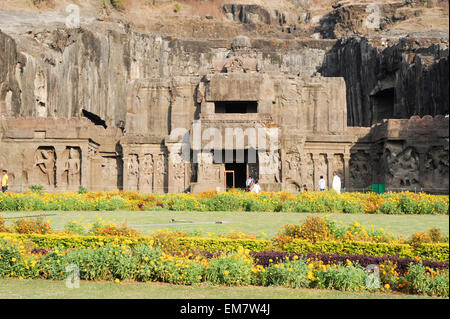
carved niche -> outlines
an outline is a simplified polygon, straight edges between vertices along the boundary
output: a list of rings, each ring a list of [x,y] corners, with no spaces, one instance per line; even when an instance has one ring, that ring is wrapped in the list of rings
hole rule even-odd
[[[297,194],[300,191],[302,186],[301,181],[302,178],[301,173],[300,165],[301,159],[299,152],[288,152],[286,156],[283,167],[283,180],[286,181],[286,186],[287,190]]]
[[[202,182],[205,181],[213,181],[217,182],[220,181],[220,169],[219,165],[213,163],[213,154],[211,153],[201,153],[200,155],[199,153],[198,174],[198,181]]]
[[[260,167],[260,175],[264,182],[279,183],[280,181],[280,171],[281,165],[279,152],[277,149],[272,151],[262,152],[258,152],[258,159]]]
[[[166,157],[165,154],[156,154],[158,155],[154,155],[154,181],[153,192],[163,193],[165,190],[165,180],[167,173]]]
[[[448,178],[449,174],[449,150],[448,146],[432,147],[426,154],[425,160],[424,177],[424,182],[423,180],[424,187],[435,187],[448,188],[449,184]]]
[[[355,152],[357,153],[352,153],[349,161],[349,165],[351,185],[355,188],[362,188],[367,186],[370,182],[372,177],[372,173],[370,165],[370,154],[366,152],[362,151]]]
[[[103,184],[105,185],[99,185],[108,190],[116,189],[115,188],[120,185],[118,185],[119,176],[118,175],[119,170],[118,159],[115,157],[103,157],[102,162],[102,170]]]
[[[40,146],[36,151],[34,157],[34,162],[32,172],[32,176],[31,180],[33,184],[45,185],[52,186],[56,186],[56,155],[54,147],[44,146]]]
[[[326,154],[319,154],[318,161],[318,165],[317,170],[318,178],[320,178],[320,176],[323,176],[326,181],[327,179],[328,167],[328,163],[329,159],[327,159]],[[318,187],[318,185],[315,186]],[[327,185],[328,186],[329,188],[329,185]],[[326,183],[328,184],[328,182]]]
[[[142,161],[141,166],[141,170],[140,189],[144,192],[152,192],[153,190],[153,180],[154,168],[153,155],[151,154],[145,154]]]
[[[399,154],[392,152],[388,149],[385,150],[385,164],[387,169],[386,176],[386,183],[392,188],[404,188],[420,187],[419,176],[419,155],[412,147],[408,147],[403,150]]]
[[[308,190],[313,190],[314,188],[314,164],[311,152],[306,154],[302,154],[300,158],[301,158],[301,168],[302,184],[303,182],[302,188],[305,184]]]
[[[344,185],[344,159],[343,154],[334,154],[332,161],[332,171],[335,172],[340,177],[342,185]]]
[[[62,183],[70,187],[77,187],[81,185],[81,151],[79,147],[66,147],[66,149],[62,155],[63,170],[62,177]]]
[[[139,181],[139,162],[138,155],[134,154],[130,154],[128,159],[127,166],[127,171],[128,177],[127,175],[128,181],[128,188],[131,190],[136,190],[138,189]]]

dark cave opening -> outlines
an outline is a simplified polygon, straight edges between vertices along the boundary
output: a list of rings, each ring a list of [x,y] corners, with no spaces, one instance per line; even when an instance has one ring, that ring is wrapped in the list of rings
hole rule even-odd
[[[84,109],[82,109],[82,115],[88,119],[96,125],[98,125],[102,126],[106,129],[107,127],[106,122],[100,117],[99,116]]]
[[[395,90],[394,88],[390,88],[379,91],[375,94],[370,96],[371,102],[373,109],[373,119],[372,123],[376,123],[381,121],[385,119],[393,118],[394,114]]]

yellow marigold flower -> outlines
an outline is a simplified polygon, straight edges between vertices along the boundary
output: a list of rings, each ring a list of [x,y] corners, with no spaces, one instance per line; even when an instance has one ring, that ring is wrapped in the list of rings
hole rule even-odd
[[[389,289],[390,287],[390,285],[389,284],[385,284],[384,287],[385,289]]]
[[[13,261],[11,262],[15,262],[17,259],[13,257],[11,260]]]
[[[115,281],[115,283],[119,283],[121,281],[117,278],[113,281]]]
[[[227,271],[226,269],[224,272],[224,275],[228,275],[229,273],[228,269]]]

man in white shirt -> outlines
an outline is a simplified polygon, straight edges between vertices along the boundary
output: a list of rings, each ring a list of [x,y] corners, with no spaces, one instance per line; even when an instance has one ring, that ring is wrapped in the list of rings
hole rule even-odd
[[[341,184],[341,179],[337,176],[336,172],[333,172],[333,177],[332,188],[339,194],[340,194]]]
[[[252,188],[251,191],[252,192],[258,193],[261,192],[261,187],[259,186],[258,179],[256,179]]]
[[[326,187],[326,183],[323,177],[324,176],[320,176],[320,179],[318,185],[319,183],[319,190],[321,191],[325,191]]]

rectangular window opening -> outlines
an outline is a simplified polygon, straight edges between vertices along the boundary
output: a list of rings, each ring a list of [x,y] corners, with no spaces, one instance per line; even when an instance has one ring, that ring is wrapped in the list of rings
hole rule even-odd
[[[257,101],[216,101],[215,104],[215,113],[235,113],[239,114],[252,113],[257,113],[258,105]]]

